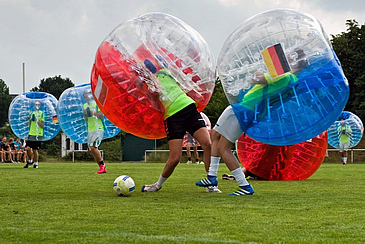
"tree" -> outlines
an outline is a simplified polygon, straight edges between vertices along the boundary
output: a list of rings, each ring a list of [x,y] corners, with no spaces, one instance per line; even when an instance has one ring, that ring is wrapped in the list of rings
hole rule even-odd
[[[12,100],[11,96],[9,94],[9,88],[6,84],[1,78],[0,80],[0,121],[0,127],[3,127],[6,123],[8,119],[8,111],[10,104]]]
[[[365,47],[365,25],[360,25],[354,20],[346,20],[347,31],[336,35],[332,35],[332,41],[333,48],[341,63],[345,75],[349,81],[350,93],[349,100],[345,108],[346,111],[350,111],[356,114],[363,121],[365,121],[365,68],[364,70],[365,62],[365,57],[364,53]]]
[[[213,127],[216,123],[219,117],[224,110],[229,104],[229,103],[224,92],[222,84],[219,78],[220,77],[217,77],[214,91],[210,100],[203,112],[208,116],[211,122],[212,126]]]
[[[60,75],[59,76],[51,77],[45,79],[41,79],[39,87],[35,87],[31,89],[31,91],[35,91],[44,92],[50,93],[58,99],[62,93],[62,92],[68,88],[73,87],[75,86],[73,82],[68,78],[63,78],[62,79]]]

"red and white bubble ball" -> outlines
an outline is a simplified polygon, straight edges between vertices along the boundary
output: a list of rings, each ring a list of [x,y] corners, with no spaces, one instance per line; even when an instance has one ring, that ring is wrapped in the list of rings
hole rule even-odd
[[[203,37],[194,29],[179,19],[170,15],[162,13],[148,13],[125,22],[116,27],[104,40],[100,45],[97,50],[91,76],[91,87],[97,104],[107,118],[115,125],[125,131],[140,137],[150,139],[166,138],[163,121],[164,109],[160,98],[171,99],[168,93],[155,96],[156,92],[162,93],[161,89],[155,86],[150,74],[143,64],[144,60],[148,59],[156,66],[157,71],[163,68],[174,78],[181,89],[197,103],[198,110],[202,111],[208,103],[214,90],[215,80],[215,63],[213,55]],[[173,70],[178,72],[170,72]]]

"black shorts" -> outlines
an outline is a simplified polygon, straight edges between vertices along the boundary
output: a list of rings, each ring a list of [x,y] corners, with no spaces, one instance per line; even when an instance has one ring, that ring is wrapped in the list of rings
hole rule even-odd
[[[36,141],[35,139],[37,138],[34,136],[30,136],[29,136],[27,141],[26,139],[26,146],[27,146],[35,150],[39,150],[41,146],[41,141]],[[44,138],[42,137],[37,137],[42,139]]]
[[[183,139],[184,135],[188,132],[192,135],[199,129],[206,126],[204,119],[202,117],[198,111],[195,104],[191,104],[186,107],[180,111],[173,115],[167,118],[164,122],[165,127],[165,131],[167,135],[168,140],[177,139]]]

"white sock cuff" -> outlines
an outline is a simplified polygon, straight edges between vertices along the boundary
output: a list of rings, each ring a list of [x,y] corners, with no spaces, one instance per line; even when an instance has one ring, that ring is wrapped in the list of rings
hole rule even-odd
[[[231,172],[235,178],[235,179],[240,187],[241,186],[249,185],[249,184],[246,179],[245,176],[245,174],[243,173],[241,168],[239,166],[238,168],[232,171]]]
[[[222,158],[218,157],[211,156],[211,160],[208,174],[206,175],[213,176],[217,176],[219,165],[220,159]]]
[[[162,184],[169,178],[162,177],[162,175],[160,175],[159,180],[157,182],[158,185],[160,186],[164,185]]]

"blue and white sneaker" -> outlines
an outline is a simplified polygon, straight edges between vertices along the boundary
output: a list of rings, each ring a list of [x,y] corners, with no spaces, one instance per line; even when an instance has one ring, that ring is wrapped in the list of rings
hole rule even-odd
[[[237,195],[235,196],[244,195],[252,195],[254,194],[254,190],[252,186],[250,185],[244,185],[246,186],[241,186],[234,192],[227,195]]]
[[[159,191],[162,187],[163,186],[159,186],[157,183],[157,182],[151,185],[144,185],[141,190],[141,192],[154,192]]]
[[[218,188],[217,186],[209,186],[206,188],[206,192],[209,193],[222,193]]]
[[[207,178],[201,180],[196,182],[196,186],[204,187],[213,186],[217,186],[218,184],[217,176],[209,176],[208,174]]]

